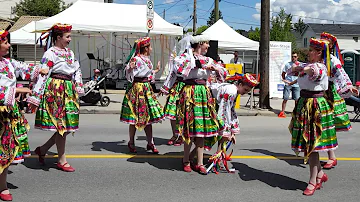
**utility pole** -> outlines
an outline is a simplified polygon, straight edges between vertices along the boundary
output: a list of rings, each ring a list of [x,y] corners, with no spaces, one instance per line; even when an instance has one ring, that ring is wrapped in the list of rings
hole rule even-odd
[[[195,35],[196,31],[196,24],[197,20],[196,11],[196,0],[194,0],[194,4],[193,8],[194,6],[193,15],[193,32]]]
[[[165,19],[165,14],[166,10],[164,8],[163,13],[163,19]]]
[[[219,0],[215,0],[215,22],[213,23],[216,23],[219,19]]]
[[[271,109],[270,105],[269,92],[269,54],[270,32],[270,0],[261,0],[261,19],[260,42],[260,95],[259,99],[260,108],[267,109]]]

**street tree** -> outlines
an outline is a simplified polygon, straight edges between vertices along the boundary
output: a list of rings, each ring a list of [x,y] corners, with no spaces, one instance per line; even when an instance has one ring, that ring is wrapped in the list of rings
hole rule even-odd
[[[302,18],[299,18],[297,23],[294,23],[294,27],[295,31],[301,34],[306,28],[307,26],[304,22]]]
[[[34,16],[47,16],[49,17],[57,14],[69,7],[71,4],[66,5],[64,1],[62,0],[21,0],[20,2],[16,4],[14,11],[15,17],[13,20],[15,21],[20,17],[25,15]]]
[[[209,27],[215,23],[216,22],[215,17],[215,8],[214,8],[211,13],[209,17],[209,20],[207,22],[208,27]],[[222,13],[219,9],[219,19],[223,19]]]
[[[258,27],[256,27],[255,30],[252,30],[252,28],[250,29],[248,34],[248,38],[255,41],[260,41],[260,28]]]
[[[198,35],[205,31],[209,26],[205,25],[203,25],[199,27],[196,29],[196,35]]]
[[[277,41],[292,42],[292,47],[296,49],[296,39],[292,32],[291,33],[292,27],[292,23],[291,25],[292,20],[292,16],[291,14],[287,14],[283,8],[282,8],[280,12],[275,16],[273,16],[271,20],[270,39],[272,41]]]

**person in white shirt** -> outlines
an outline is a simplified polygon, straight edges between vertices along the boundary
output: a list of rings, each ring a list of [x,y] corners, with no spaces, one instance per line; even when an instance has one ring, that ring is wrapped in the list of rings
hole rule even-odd
[[[233,57],[230,61],[231,64],[241,64],[243,66],[244,65],[243,60],[238,56],[238,54],[239,56],[238,51],[234,51],[234,59]]]

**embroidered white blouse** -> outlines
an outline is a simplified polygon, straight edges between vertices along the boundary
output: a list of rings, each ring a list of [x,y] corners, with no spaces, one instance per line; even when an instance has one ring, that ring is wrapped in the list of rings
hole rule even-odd
[[[329,80],[333,82],[337,91],[341,97],[347,98],[351,96],[352,94],[350,90],[353,86],[351,81],[348,75],[343,68],[343,67],[339,59],[333,55],[331,55],[331,71]]]
[[[50,76],[53,73],[69,75],[72,75],[74,84],[75,82],[76,91],[80,96],[84,94],[83,84],[82,79],[82,75],[79,63],[75,58],[74,53],[69,48],[61,49],[55,47],[51,47],[44,53],[43,57],[40,62],[41,68],[45,69],[49,69],[49,73],[46,75],[41,75],[35,84],[32,91],[33,91],[32,96],[28,97],[28,102],[29,102],[37,106],[39,105],[42,96],[44,92],[45,84],[47,80]]]
[[[213,73],[213,69],[215,70],[216,74],[218,80],[222,82],[224,81],[228,74],[227,70],[222,66],[214,61],[212,58],[201,55],[194,55],[195,59],[199,61],[201,65],[201,68],[196,67],[191,65],[191,59],[189,54],[182,54],[182,55],[175,59],[175,66],[177,66],[177,72],[179,76],[183,77],[184,80],[193,79],[202,79],[207,80]]]
[[[311,68],[313,74],[314,75],[310,76],[307,74],[300,74],[298,78],[298,83],[301,90],[318,91],[328,90],[328,84],[327,67],[322,63],[312,63],[310,64],[306,64],[305,67],[307,66]]]
[[[143,78],[145,77],[149,79],[150,81],[154,82],[155,80],[155,71],[154,71],[152,63],[149,57],[142,55],[138,55],[140,56],[136,56],[131,59],[132,62],[135,62],[135,67],[133,68],[129,67],[131,62],[128,63],[125,69],[126,79],[130,82],[132,83],[133,82],[135,77],[139,77]]]
[[[8,59],[2,58],[0,61],[0,106],[12,106],[15,104],[16,82],[16,78],[20,76],[24,80],[35,80],[38,78],[40,69],[39,66],[35,66],[31,64],[27,64],[22,62],[17,61],[13,59]]]
[[[210,86],[211,91],[213,96],[216,100],[219,107],[218,108],[217,117],[224,121],[225,127],[225,128],[222,135],[225,136],[229,136],[232,134],[239,134],[240,130],[238,118],[235,110],[235,106],[237,95],[237,89],[236,85],[227,83],[212,83]]]

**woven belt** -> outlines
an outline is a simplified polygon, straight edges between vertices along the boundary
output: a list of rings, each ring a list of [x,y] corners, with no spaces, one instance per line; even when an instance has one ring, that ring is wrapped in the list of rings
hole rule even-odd
[[[314,98],[323,97],[324,95],[324,91],[315,91],[301,90],[300,92],[300,96],[304,98]]]
[[[134,80],[134,82],[140,82],[141,83],[150,82],[150,79],[147,77],[135,77]]]
[[[189,79],[187,80],[183,80],[183,82],[187,85],[206,85],[206,80],[202,79]]]
[[[59,73],[53,73],[49,76],[52,78],[58,79],[71,81],[73,77],[72,75],[68,75]]]

